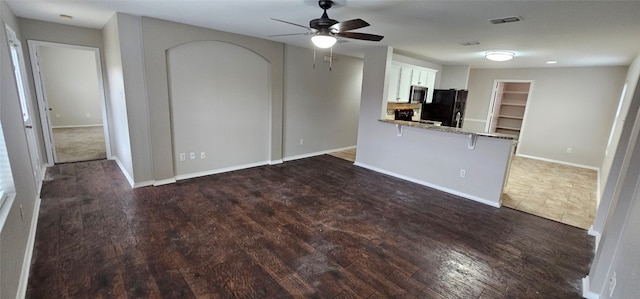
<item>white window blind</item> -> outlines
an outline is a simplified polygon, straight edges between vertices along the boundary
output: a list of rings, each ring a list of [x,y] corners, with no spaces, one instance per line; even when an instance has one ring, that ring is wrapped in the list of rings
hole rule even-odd
[[[0,123],[0,208],[2,208],[5,200],[7,199],[8,195],[15,192],[13,180],[5,142],[4,138],[4,134],[2,129],[2,125]]]

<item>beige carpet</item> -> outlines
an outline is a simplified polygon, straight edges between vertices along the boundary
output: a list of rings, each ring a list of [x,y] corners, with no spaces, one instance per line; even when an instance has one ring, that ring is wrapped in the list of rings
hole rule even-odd
[[[56,163],[64,163],[102,159],[106,159],[106,147],[103,126],[97,127],[62,128],[53,128],[53,135],[57,157]]]

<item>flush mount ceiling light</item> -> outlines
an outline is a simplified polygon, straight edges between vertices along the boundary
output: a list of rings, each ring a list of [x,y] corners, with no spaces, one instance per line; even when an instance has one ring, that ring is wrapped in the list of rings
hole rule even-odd
[[[513,59],[515,55],[515,53],[507,51],[489,51],[485,53],[485,58],[486,58],[493,61],[507,61]]]
[[[556,64],[559,62],[554,60],[550,60],[545,62],[547,63],[545,64]]]
[[[317,34],[312,37],[311,40],[316,47],[321,48],[329,48],[333,46],[336,42],[336,38],[327,34]]]

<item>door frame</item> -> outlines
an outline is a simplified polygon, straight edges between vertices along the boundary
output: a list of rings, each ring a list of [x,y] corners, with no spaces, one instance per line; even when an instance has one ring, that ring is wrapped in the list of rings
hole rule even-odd
[[[16,78],[16,84],[22,85],[22,92],[18,91],[18,95],[21,103],[21,109],[26,111],[28,118],[28,122],[24,118],[25,111],[22,111],[22,118],[27,139],[29,155],[31,161],[32,173],[36,186],[40,186],[42,182],[44,173],[43,168],[43,164],[40,157],[40,147],[33,127],[34,123],[35,111],[31,97],[31,95],[28,91],[27,69],[22,44],[15,32],[8,24],[3,23],[7,39],[10,49],[11,66],[16,69],[19,73],[21,82],[17,82],[19,78]],[[14,65],[13,58],[13,47],[16,47],[17,61],[17,66]],[[16,90],[20,87],[16,85]],[[14,69],[14,78],[16,70]]]
[[[525,130],[527,117],[529,110],[530,105],[530,100],[532,96],[533,92],[534,80],[508,79],[495,79],[493,85],[491,94],[491,98],[489,108],[486,120],[485,131],[491,133],[490,129],[491,129],[493,120],[496,112],[495,110],[499,105],[498,97],[499,87],[499,83],[529,83],[529,90],[527,96],[527,103],[525,106],[522,123],[519,136],[517,141],[520,145],[523,139]],[[521,147],[517,145],[516,150],[516,155],[519,155]],[[500,99],[501,102],[501,96]]]
[[[53,165],[57,160],[54,143],[51,122],[51,118],[49,106],[46,97],[46,91],[40,71],[40,62],[39,47],[43,46],[50,47],[55,47],[90,51],[94,53],[97,74],[98,88],[101,105],[101,110],[107,159],[112,159],[109,129],[109,120],[107,110],[107,105],[104,86],[100,49],[95,47],[83,46],[66,44],[33,40],[28,40],[29,52],[37,98],[40,109],[40,117],[42,129],[45,141],[45,147],[49,166]]]

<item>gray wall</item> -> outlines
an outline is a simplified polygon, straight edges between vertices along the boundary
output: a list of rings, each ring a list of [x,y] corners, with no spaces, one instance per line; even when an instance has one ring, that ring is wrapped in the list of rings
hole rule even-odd
[[[180,45],[169,50],[167,54],[173,143],[175,155],[185,154],[187,160],[175,159],[176,178],[187,178],[197,174],[206,174],[218,172],[224,169],[243,168],[251,166],[268,164],[270,144],[269,132],[270,80],[269,62],[251,50],[229,43],[212,41],[200,41]],[[190,158],[190,153],[194,153],[194,159]]]
[[[319,51],[315,70],[312,66],[313,60],[313,50],[286,45],[285,49],[284,92],[284,138],[283,155],[285,159],[289,159],[315,153],[349,147],[356,145],[362,76],[362,60],[357,58],[342,56],[337,56],[330,72],[328,63],[323,60],[324,53]],[[299,143],[303,138],[303,145]]]
[[[27,76],[29,83],[29,90],[33,103],[32,107],[38,107],[36,95],[34,87],[30,56],[27,52],[27,40],[33,40],[92,47],[98,48],[102,53],[102,35],[100,30],[79,27],[22,18],[18,18],[18,23],[20,28],[23,47],[25,54],[25,60],[27,71]],[[47,157],[44,146],[43,133],[40,126],[35,126],[35,133],[40,145],[40,157]],[[104,58],[101,56],[102,64],[104,66]],[[103,78],[106,77],[103,66]],[[37,118],[39,119],[41,112],[39,111]],[[54,161],[46,161],[52,164]]]
[[[107,104],[107,117],[109,120],[109,134],[112,158],[117,161],[121,169],[129,181],[130,184],[134,185],[133,174],[133,163],[131,153],[131,147],[127,109],[127,103],[125,97],[124,74],[124,67],[122,61],[118,18],[115,14],[103,28],[105,66],[106,78],[105,91],[108,96],[109,100]]]
[[[592,230],[596,235],[600,235],[599,242],[589,275],[586,279],[588,288],[587,292],[598,295],[602,298],[609,298],[610,278],[616,273],[617,286],[611,298],[634,298],[640,292],[640,288],[637,284],[640,266],[640,253],[637,249],[640,242],[640,235],[636,232],[640,221],[640,200],[638,190],[640,183],[640,111],[640,57],[639,54],[630,67],[627,76],[631,98],[627,115],[623,116],[626,120],[621,129],[618,146],[616,147],[609,174]]]
[[[453,66],[443,65],[442,70],[440,76],[441,77],[440,82],[439,89],[468,89],[468,84],[470,71],[470,67],[468,65],[460,66]]]
[[[519,154],[594,168],[601,166],[627,69],[622,66],[608,67],[558,68],[520,69],[471,69],[465,121],[465,128],[478,129],[478,122],[469,120],[486,120],[491,99],[491,93],[494,81],[498,79],[513,80],[533,80],[533,88],[529,98],[523,132],[520,137]],[[574,153],[566,154],[566,148],[572,148]],[[481,123],[480,126],[484,127],[485,123]]]
[[[271,94],[270,111],[270,161],[279,161],[282,157],[282,120],[283,86],[283,70],[284,48],[283,44],[256,38],[234,34],[155,19],[142,17],[142,31],[144,67],[148,97],[148,110],[152,159],[153,178],[156,182],[175,178],[174,161],[178,156],[173,151],[171,135],[167,69],[166,58],[166,51],[178,45],[196,41],[221,41],[234,44],[252,50],[270,62]],[[134,153],[138,151],[137,146],[133,145],[132,149]],[[142,107],[134,111],[128,110],[129,114],[138,112]],[[229,129],[232,130],[234,124],[229,124]],[[138,137],[132,134],[133,139]],[[148,156],[149,150],[144,153]]]
[[[0,35],[0,78],[0,119],[12,171],[16,196],[0,235],[0,290],[0,298],[14,298],[23,296],[26,289],[26,278],[20,281],[22,271],[27,270],[30,265],[30,260],[24,260],[27,256],[27,250],[31,249],[28,244],[29,237],[35,237],[35,217],[38,209],[37,204],[39,203],[37,185],[33,177],[27,141],[16,84],[10,61],[10,55],[4,26],[1,27]],[[10,26],[16,33],[19,38],[24,37],[15,16],[6,5],[5,1],[0,1],[0,21]],[[21,207],[25,218],[21,219]],[[26,48],[24,41],[22,49]]]
[[[95,55],[93,51],[60,47],[39,46],[41,72],[45,87],[49,107],[54,110],[50,111],[51,126],[56,127],[69,127],[102,125],[102,106],[98,81],[96,76],[97,72]]]
[[[391,62],[391,49],[387,47],[376,47],[365,51],[358,135],[356,165],[382,172],[498,207],[504,180],[506,179],[507,164],[511,149],[512,141],[487,137],[477,137],[475,149],[468,149],[469,135],[432,131],[404,126],[402,136],[398,136],[398,130],[394,124],[380,122],[381,111],[386,103],[387,87],[384,86],[386,73]],[[461,169],[465,169],[467,174],[463,180],[459,175]]]

